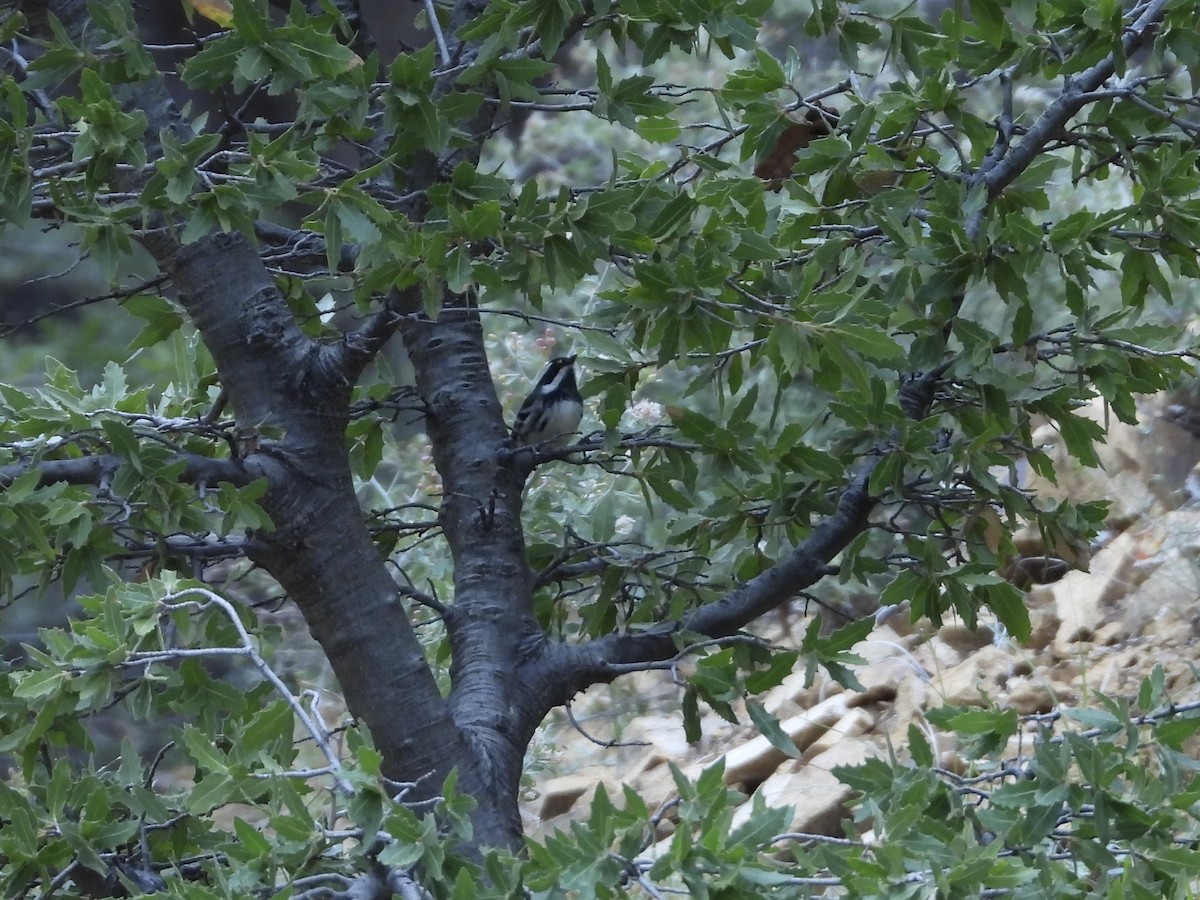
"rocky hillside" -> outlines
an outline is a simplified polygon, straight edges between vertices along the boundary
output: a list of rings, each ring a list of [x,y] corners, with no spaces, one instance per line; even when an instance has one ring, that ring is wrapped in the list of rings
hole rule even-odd
[[[1192,668],[1192,646],[1200,619],[1200,477],[1192,471],[1200,457],[1200,441],[1186,429],[1191,411],[1185,397],[1146,400],[1137,428],[1107,420],[1100,405],[1092,413],[1109,427],[1103,471],[1080,469],[1060,458],[1058,486],[1038,486],[1046,495],[1111,500],[1110,528],[1095,545],[1086,571],[1071,571],[1054,583],[1032,587],[1027,597],[1034,630],[1028,645],[1018,645],[996,627],[983,624],[973,632],[958,624],[912,626],[903,607],[880,611],[874,631],[853,650],[868,663],[855,673],[866,690],[849,691],[820,674],[810,687],[798,671],[763,699],[802,755],[792,760],[749,726],[738,730],[713,714],[704,719],[704,740],[688,746],[677,707],[682,694],[665,673],[644,673],[624,688],[595,689],[574,703],[573,716],[587,736],[564,717],[547,728],[539,753],[549,774],[530,791],[525,807],[528,832],[537,837],[585,816],[596,785],[631,785],[651,809],[670,799],[675,789],[666,764],[673,761],[692,777],[724,755],[727,783],[748,795],[760,791],[770,805],[795,807],[794,832],[840,835],[849,791],[830,770],[892,752],[904,756],[910,726],[916,725],[949,771],[963,768],[954,741],[927,722],[926,711],[944,705],[996,705],[1030,717],[1060,708],[1088,705],[1097,695],[1132,696],[1156,664],[1164,668],[1168,690],[1177,702],[1200,698]],[[770,623],[761,636],[782,643],[797,643],[809,623],[802,617]],[[1036,437],[1045,445],[1054,445],[1056,434],[1048,425]],[[1036,719],[1030,718],[1010,749],[1037,728]],[[662,822],[660,839],[670,835],[670,822]]]

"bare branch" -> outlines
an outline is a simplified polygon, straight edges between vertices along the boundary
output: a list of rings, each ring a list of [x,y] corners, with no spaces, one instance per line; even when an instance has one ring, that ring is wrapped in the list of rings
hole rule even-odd
[[[135,285],[92,297],[88,297],[55,306],[51,309],[14,324],[0,326],[0,338],[8,336],[42,321],[64,313],[108,300],[115,299],[119,301],[160,288],[170,280],[165,276],[161,276],[138,283]]]
[[[93,455],[74,459],[56,460],[34,460],[0,466],[0,488],[8,487],[18,478],[30,471],[39,472],[41,486],[57,483],[98,486],[110,482],[124,461],[117,455]],[[264,461],[259,459],[252,462],[239,459],[206,457],[195,454],[179,454],[179,458],[186,464],[180,479],[188,483],[212,485],[222,482],[245,486],[267,473],[260,468]]]
[[[433,31],[441,62],[443,66],[449,66],[453,61],[444,35],[441,26],[433,0],[423,0],[426,14],[430,27]]]
[[[591,742],[606,748],[649,746],[649,741],[628,741],[612,740],[608,741],[595,737],[585,730],[574,715],[571,702],[569,700],[564,706],[564,710],[571,725],[575,728],[577,732]]]
[[[218,608],[229,620],[239,637],[240,647],[222,647],[200,648],[193,650],[176,648],[157,651],[142,651],[130,653],[124,665],[145,665],[195,656],[240,655],[247,658],[291,708],[295,716],[309,734],[328,762],[327,770],[339,791],[348,796],[354,793],[353,787],[342,773],[341,761],[329,740],[329,732],[318,714],[311,714],[291,692],[258,651],[231,603],[211,590],[200,588],[189,588],[165,595],[159,602],[165,611],[188,610],[203,611],[212,607]]]

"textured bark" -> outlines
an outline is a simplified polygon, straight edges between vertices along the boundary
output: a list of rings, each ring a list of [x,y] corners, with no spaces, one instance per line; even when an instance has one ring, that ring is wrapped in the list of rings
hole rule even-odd
[[[463,765],[463,786],[469,791],[477,784],[470,759],[396,594],[396,588],[366,528],[355,496],[344,436],[350,393],[339,348],[317,344],[300,333],[281,295],[248,238],[223,233],[182,248],[165,241],[147,243],[178,288],[182,302],[213,355],[241,431],[259,431],[258,449],[249,459],[266,459],[270,486],[262,504],[277,528],[272,534],[258,535],[253,558],[275,577],[301,609],[312,632],[326,652],[352,712],[366,723],[383,757],[385,775],[400,781],[422,781],[427,791],[436,792],[454,764]]]
[[[452,652],[450,701],[455,722],[469,743],[487,790],[477,796],[476,828],[487,844],[513,845],[520,841],[521,831],[516,799],[525,747],[544,711],[528,695],[529,688],[516,677],[522,661],[538,651],[545,640],[532,612],[532,574],[526,562],[520,516],[523,477],[498,462],[508,434],[488,368],[479,321],[470,309],[447,309],[437,322],[416,318],[402,325],[405,343],[417,373],[418,390],[427,407],[426,423],[436,467],[442,479],[441,521],[454,561],[454,604],[445,614]]]
[[[334,669],[350,709],[367,724],[382,755],[384,773],[399,781],[421,781],[421,789],[436,794],[449,771],[458,764],[463,788],[472,793],[480,787],[475,768],[409,624],[388,571],[367,530],[354,493],[345,440],[353,375],[362,369],[362,355],[350,348],[319,345],[302,334],[252,242],[240,234],[215,234],[184,248],[166,228],[147,234],[142,241],[174,283],[182,303],[213,356],[241,434],[254,434],[256,449],[241,460],[190,461],[184,476],[201,482],[215,475],[238,484],[266,476],[269,487],[262,504],[277,528],[247,543],[255,560],[273,575],[298,605]],[[161,129],[175,129],[179,138],[188,137],[160,78],[121,88],[127,103],[146,110],[151,121],[145,139],[152,155]],[[23,3],[32,21],[46,28],[46,12],[54,14],[77,40],[86,38],[88,14],[83,0],[52,0],[51,4]],[[42,465],[43,479],[95,483],[111,475],[114,465],[104,458]],[[20,473],[8,467],[0,475],[0,485]]]

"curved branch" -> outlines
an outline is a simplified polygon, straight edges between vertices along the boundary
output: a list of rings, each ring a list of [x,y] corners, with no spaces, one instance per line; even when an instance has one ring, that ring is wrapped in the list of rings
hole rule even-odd
[[[39,472],[39,486],[60,483],[97,486],[111,480],[125,460],[114,454],[100,454],[72,459],[27,461],[0,466],[0,488],[7,488],[18,478],[31,471]],[[208,485],[227,482],[239,487],[247,485],[267,474],[263,469],[264,460],[260,458],[249,461],[231,458],[215,458],[182,452],[177,458],[186,464],[179,480],[189,483]]]
[[[675,636],[684,632],[717,638],[729,635],[781,604],[791,599],[829,573],[830,564],[867,526],[875,501],[868,492],[868,481],[874,466],[873,462],[851,482],[841,495],[836,513],[816,526],[810,534],[787,558],[735,589],[719,600],[701,607],[679,622],[665,623],[645,633],[612,634],[567,650],[549,665],[562,668],[559,674],[564,681],[575,680],[563,685],[569,696],[591,683],[609,680],[621,672],[615,667],[668,659],[678,652]]]
[[[1078,75],[1068,79],[1059,97],[1047,108],[1019,142],[1006,151],[991,154],[967,182],[970,189],[984,187],[989,201],[994,199],[1033,162],[1046,146],[1060,134],[1068,121],[1093,98],[1088,97],[1116,72],[1117,56],[1113,53]],[[1170,0],[1151,0],[1142,7],[1133,9],[1136,17],[1126,29],[1122,39],[1122,54],[1127,58],[1141,48],[1155,33],[1165,14]],[[967,225],[968,234],[974,237],[981,231],[983,214],[981,210],[972,216]]]

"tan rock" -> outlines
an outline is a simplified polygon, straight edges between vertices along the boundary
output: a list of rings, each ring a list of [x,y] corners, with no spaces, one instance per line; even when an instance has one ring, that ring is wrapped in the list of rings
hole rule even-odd
[[[1054,651],[1060,658],[1079,652],[1074,643],[1090,640],[1109,612],[1107,607],[1127,595],[1135,585],[1134,563],[1138,540],[1129,532],[1124,532],[1096,554],[1091,563],[1090,572],[1072,571],[1057,583],[1037,587],[1030,593],[1036,597],[1048,596],[1053,599],[1055,617],[1061,622],[1054,641]]]
[[[907,745],[907,731],[910,723],[922,723],[924,719],[923,712],[929,707],[931,693],[929,681],[913,678],[902,682],[897,689],[897,694],[889,709],[881,715],[879,727],[887,730],[888,740],[893,748]]]
[[[1061,623],[1054,611],[1053,605],[1048,604],[1030,610],[1031,633],[1026,645],[1030,649],[1040,651],[1051,645],[1058,632]],[[1043,598],[1050,597],[1049,592]]]
[[[652,715],[648,714],[639,717],[632,722],[621,738],[626,741],[647,741],[663,758],[680,759],[688,755],[691,749],[688,745],[681,718],[677,715]]]
[[[549,738],[558,761],[572,766],[602,758],[610,774],[630,784],[653,809],[677,793],[667,762],[675,762],[692,778],[724,753],[728,767],[727,783],[743,791],[759,790],[773,805],[788,804],[798,809],[794,829],[839,833],[851,795],[828,771],[837,764],[855,764],[891,748],[905,758],[910,729],[917,728],[946,768],[966,773],[973,767],[952,735],[939,733],[924,719],[926,709],[948,703],[976,705],[984,692],[995,702],[1022,714],[1042,714],[1057,706],[1092,705],[1096,692],[1131,698],[1156,663],[1162,664],[1176,703],[1200,700],[1200,690],[1187,666],[1200,633],[1200,506],[1163,511],[1173,502],[1156,484],[1158,463],[1144,436],[1127,429],[1103,450],[1111,469],[1091,485],[1100,499],[1118,493],[1117,519],[1142,506],[1156,514],[1129,525],[1090,561],[1091,572],[1070,575],[1067,584],[1037,588],[1027,596],[1034,636],[1023,648],[993,647],[986,632],[970,632],[955,623],[936,630],[926,621],[910,622],[904,609],[882,622],[853,651],[868,661],[856,674],[866,691],[846,691],[821,672],[810,687],[799,670],[761,698],[801,749],[803,761],[788,759],[752,730],[723,723],[706,713],[704,740],[688,746],[676,709],[660,702],[649,716],[636,712],[644,698],[678,697],[665,674],[649,673],[622,680],[618,689],[596,688],[594,705],[575,707],[576,713],[595,710],[608,716],[627,709],[622,736],[648,740],[653,746],[639,750],[598,748],[567,728]],[[596,782],[603,779],[597,767],[545,785],[540,795],[523,803],[528,833],[542,832],[541,813],[555,814],[547,827],[559,827],[588,811]],[[1031,752],[1037,724],[1026,722],[1005,753]],[[665,850],[675,825],[666,817],[654,836]],[[1035,556],[1044,552],[1033,528],[1019,542]],[[805,623],[793,616],[792,638],[799,638]],[[734,813],[740,823],[752,813],[748,803]],[[1199,736],[1184,748],[1193,756],[1200,752]],[[785,633],[768,621],[769,635]],[[1158,500],[1147,500],[1147,484]],[[1081,473],[1069,471],[1065,483]]]
[[[662,841],[669,840],[676,830],[676,822],[670,818],[665,816],[660,818],[655,829],[654,837],[656,841]]]
[[[1129,677],[1130,669],[1114,660],[1110,660],[1104,668],[1096,670],[1102,672],[1102,676],[1089,678],[1081,676],[1077,676],[1075,683],[1080,685],[1080,690],[1087,690],[1091,693],[1115,694],[1125,689],[1129,684]]]
[[[1098,646],[1113,646],[1121,644],[1131,636],[1125,621],[1114,621],[1106,623],[1098,628],[1093,637],[1093,643]]]
[[[931,683],[934,691],[941,696],[943,702],[953,705],[984,705],[983,693],[994,699],[1000,694],[1013,671],[1013,660],[1008,651],[995,646],[987,646],[973,654],[961,663],[936,676]]]
[[[741,782],[753,788],[760,784],[789,758],[770,743],[766,737],[760,735],[729,751],[725,756],[725,782],[730,783]],[[780,726],[798,749],[804,750],[845,716],[849,709],[846,694],[838,694],[824,701],[806,712],[781,721]],[[688,777],[697,777],[704,766],[688,767]]]
[[[1139,420],[1145,424],[1146,435],[1143,444],[1144,453],[1139,459],[1140,469],[1145,474],[1149,488],[1164,506],[1170,509],[1186,498],[1185,486],[1191,469],[1200,459],[1200,440],[1177,424],[1176,411],[1169,408],[1179,397],[1156,395],[1139,405]]]
[[[847,815],[846,804],[853,792],[833,776],[832,769],[839,766],[859,765],[867,759],[879,755],[879,750],[868,742],[852,739],[841,742],[795,770],[781,771],[768,778],[757,790],[767,805],[772,807],[791,806],[796,811],[790,830],[808,833],[838,835],[842,833],[841,822]],[[733,814],[732,827],[737,827],[749,820],[754,804],[746,803]]]
[[[974,652],[992,643],[995,636],[991,629],[983,625],[973,630],[959,624],[946,624],[937,633],[936,640],[953,650],[958,656],[959,661]]]
[[[1162,649],[1168,649],[1180,646],[1181,639],[1189,644],[1193,631],[1190,621],[1168,610],[1145,626],[1143,633]]]
[[[1004,706],[1015,710],[1022,715],[1050,712],[1058,703],[1055,693],[1044,679],[1037,679],[1024,676],[1019,676],[1009,681],[1007,695],[1004,702]]]
[[[956,648],[934,638],[913,652],[928,672],[935,673],[951,668],[963,661],[963,657]]]
[[[876,613],[876,621],[881,624],[885,624],[895,632],[897,636],[906,642],[916,634],[918,624],[913,622],[909,614],[909,605],[908,600]]]
[[[656,808],[677,794],[677,788],[670,770],[670,761],[681,766],[687,764],[690,757],[680,757],[673,760],[669,760],[656,751],[651,751],[631,769],[618,774],[621,783],[628,785],[634,789],[650,809]],[[695,769],[694,777],[712,762],[713,758],[706,757],[694,763]]]
[[[868,692],[876,691],[880,688],[889,688],[894,696],[901,683],[910,678],[926,680],[931,676],[919,664],[914,657],[907,655],[901,656],[894,656],[880,661],[858,670],[854,673],[859,681]],[[861,705],[862,701],[851,700],[852,705]]]
[[[861,735],[871,730],[875,723],[875,716],[860,707],[848,711],[830,728],[803,750],[801,761],[810,760],[827,752],[839,743]]]
[[[1137,589],[1131,592],[1123,606],[1123,618],[1131,634],[1141,633],[1151,623],[1166,618],[1178,621],[1185,616],[1190,617],[1196,597],[1200,595],[1200,567],[1197,563],[1196,547],[1167,547],[1155,560],[1157,564]],[[1187,527],[1200,529],[1200,523],[1189,523]],[[1139,569],[1147,568],[1144,564]]]
[[[865,660],[868,665],[906,652],[905,639],[895,631],[890,623],[877,626],[868,637],[852,646],[851,652]]]
[[[971,769],[971,763],[956,751],[948,751],[941,754],[937,760],[939,767],[947,771],[960,775],[965,775],[969,773]]]
[[[876,627],[867,638],[854,645],[851,652],[867,661],[867,666],[854,672],[859,680],[870,693],[869,697],[851,698],[851,704],[862,704],[890,698],[887,691],[879,690],[880,686],[897,684],[905,669],[919,674],[922,668],[906,647],[910,641],[895,630],[893,621]],[[779,686],[769,692],[762,700],[767,711],[780,718],[801,714],[803,710],[844,690],[842,686],[818,673],[815,685],[805,686],[805,672],[797,671],[788,676]]]
[[[812,685],[806,685],[806,674],[803,667],[789,675],[775,688],[768,692],[761,701],[768,712],[779,718],[789,717],[798,714],[830,697],[843,691],[844,687],[828,678],[824,673],[818,672]]]
[[[627,783],[633,783],[640,779],[657,771],[666,768],[670,759],[657,749],[653,747],[624,771],[623,778]]]
[[[611,770],[604,767],[590,767],[576,773],[551,779],[543,785],[540,799],[539,818],[544,822],[569,812],[579,804],[585,807],[590,806],[590,799],[599,785],[604,784],[609,796],[620,798],[620,789],[610,780]]]
[[[1192,686],[1194,682],[1193,674],[1190,665],[1181,660],[1172,660],[1166,667],[1165,687],[1169,692],[1177,693]]]
[[[1045,449],[1053,461],[1058,484],[1050,484],[1034,474],[1025,484],[1043,496],[1070,499],[1077,502],[1103,500],[1111,502],[1110,519],[1128,522],[1156,507],[1156,497],[1147,484],[1151,478],[1143,469],[1140,461],[1146,458],[1147,445],[1146,429],[1120,422],[1111,414],[1102,400],[1098,399],[1079,411],[1105,427],[1106,439],[1095,447],[1102,465],[1098,468],[1086,468],[1069,456],[1055,426],[1047,424],[1033,432],[1033,443]]]

